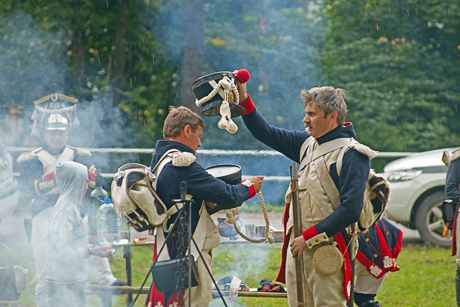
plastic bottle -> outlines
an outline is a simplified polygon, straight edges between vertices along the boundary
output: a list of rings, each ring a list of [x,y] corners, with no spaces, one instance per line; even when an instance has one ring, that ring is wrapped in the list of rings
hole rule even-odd
[[[106,198],[110,197],[108,193],[102,186],[102,178],[100,174],[100,170],[96,168],[95,173],[95,186],[94,190],[90,193],[90,202],[88,211],[88,215],[89,235],[94,237],[96,240],[97,230],[97,214],[98,210],[102,204],[101,205],[100,197]],[[95,244],[96,242],[92,242],[90,238],[91,243]]]
[[[95,173],[95,186],[94,190],[91,193],[91,198],[96,199],[94,200],[98,201],[100,197],[108,198],[109,197],[108,192],[103,189],[102,184],[102,180],[103,180],[100,174],[100,170],[96,168]]]
[[[113,205],[110,198],[99,197],[99,200],[104,202],[102,206],[98,209],[97,216],[97,233],[99,244],[106,243],[112,244],[119,243],[121,236],[121,221],[118,217],[116,213]]]

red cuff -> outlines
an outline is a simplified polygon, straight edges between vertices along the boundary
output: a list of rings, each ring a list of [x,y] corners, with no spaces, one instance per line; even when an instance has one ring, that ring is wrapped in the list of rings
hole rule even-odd
[[[246,110],[244,114],[242,115],[246,115],[254,111],[255,107],[255,106],[249,94],[248,95],[248,99],[246,101],[238,103],[240,104],[238,105],[242,107]]]
[[[88,179],[92,181],[95,181],[96,179],[95,172],[91,171],[88,169]]]
[[[253,185],[249,187],[250,191],[250,197],[247,199],[249,199],[255,196],[256,195],[256,191]]]
[[[44,182],[46,181],[53,180],[54,176],[55,176],[55,172],[53,172],[43,175],[42,181]]]
[[[244,185],[248,187],[250,191],[250,196],[247,198],[249,199],[255,196],[256,192],[254,185],[250,181],[246,180],[245,180],[241,183]]]
[[[313,226],[311,227],[302,233],[304,240],[306,241],[318,235],[318,233],[315,226]]]

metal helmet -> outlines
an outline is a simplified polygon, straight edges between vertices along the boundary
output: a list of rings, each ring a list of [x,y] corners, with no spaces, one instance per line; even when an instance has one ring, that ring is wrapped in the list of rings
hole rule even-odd
[[[44,121],[43,128],[46,130],[60,130],[64,131],[68,129],[69,127],[69,120],[65,117],[60,114],[50,114],[48,118]]]
[[[33,128],[31,135],[38,138],[40,134],[39,129],[50,130],[60,130],[64,131],[70,128],[79,126],[79,122],[76,110],[76,106],[78,99],[59,93],[59,87],[54,84],[50,86],[50,94],[34,101],[34,111],[31,119],[34,121]]]

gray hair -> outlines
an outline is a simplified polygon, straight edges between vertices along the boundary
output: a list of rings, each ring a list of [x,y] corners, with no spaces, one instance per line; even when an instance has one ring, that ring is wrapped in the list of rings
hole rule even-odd
[[[339,88],[335,88],[331,86],[326,86],[322,87],[314,87],[309,90],[303,89],[300,96],[305,103],[305,106],[312,103],[314,104],[323,111],[325,117],[329,114],[333,112],[337,112],[338,116],[337,121],[339,125],[344,125],[347,112],[347,107],[344,99],[347,95],[345,90]]]

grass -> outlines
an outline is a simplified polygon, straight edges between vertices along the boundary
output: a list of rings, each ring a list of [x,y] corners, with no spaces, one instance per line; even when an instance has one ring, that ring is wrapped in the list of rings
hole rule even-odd
[[[454,280],[456,265],[453,257],[450,257],[450,250],[420,244],[404,246],[398,260],[401,270],[387,275],[384,284],[376,298],[382,306],[414,307],[437,306],[441,307],[455,306],[455,293]],[[277,245],[271,246],[267,244],[222,244],[214,250],[213,275],[216,281],[226,276],[236,276],[252,288],[257,288],[261,279],[275,280],[279,268],[281,247]],[[139,287],[150,267],[152,252],[148,247],[134,247],[132,251],[133,284]],[[30,246],[20,248],[11,245],[14,263],[29,269],[29,282],[34,277],[33,258]],[[287,299],[277,298],[256,298],[240,297],[237,304],[226,303],[230,306],[262,306],[266,307],[287,306]],[[119,278],[126,279],[125,268],[125,261],[122,250],[118,250],[111,261],[114,274]],[[21,295],[19,307],[35,307],[34,286],[30,285]],[[126,296],[114,296],[112,306],[117,307],[126,306]],[[90,294],[87,298],[87,306],[100,306],[98,298]],[[220,300],[211,300],[210,306],[224,306]],[[143,306],[145,295],[141,295],[135,306]],[[1,256],[0,262],[4,266],[3,253]]]
[[[387,274],[384,284],[377,297],[378,301],[384,306],[424,306],[422,307],[435,306],[443,307],[452,306],[456,306],[455,297],[455,276],[456,264],[453,257],[450,257],[450,250],[436,247],[429,247],[425,245],[412,245],[403,247],[397,262],[401,270],[394,273]]]
[[[240,212],[257,213],[261,213],[262,211],[261,206],[251,206],[244,203],[243,203],[241,207],[239,207]],[[267,205],[266,203],[266,208],[267,212],[279,212],[283,213],[285,209],[285,206],[272,204],[268,203]]]

